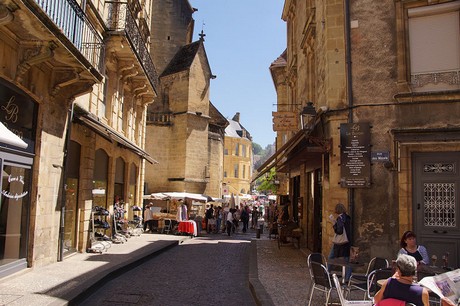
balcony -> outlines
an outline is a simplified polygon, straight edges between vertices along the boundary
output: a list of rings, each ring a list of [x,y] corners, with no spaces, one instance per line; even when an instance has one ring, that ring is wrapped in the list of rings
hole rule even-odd
[[[72,45],[69,48],[76,58],[86,66],[98,80],[102,80],[104,49],[104,43],[102,38],[88,19],[84,12],[75,0],[25,0],[24,3],[56,36],[64,45],[69,46],[69,41]],[[54,31],[55,27],[60,31]]]
[[[173,115],[172,112],[148,112],[147,115],[147,125],[167,126],[172,125],[172,119]]]
[[[129,1],[106,1],[105,13],[106,15],[105,22],[111,36],[120,35],[125,36],[129,43],[148,80],[155,92],[158,85],[158,76],[149,52],[147,47],[148,29],[143,18],[139,18],[139,13],[143,10],[138,0],[131,0]]]

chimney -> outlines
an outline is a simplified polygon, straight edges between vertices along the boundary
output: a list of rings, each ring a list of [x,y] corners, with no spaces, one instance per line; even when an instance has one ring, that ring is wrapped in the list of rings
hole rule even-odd
[[[240,118],[240,114],[241,113],[237,112],[232,119],[234,121],[238,122],[239,124]]]

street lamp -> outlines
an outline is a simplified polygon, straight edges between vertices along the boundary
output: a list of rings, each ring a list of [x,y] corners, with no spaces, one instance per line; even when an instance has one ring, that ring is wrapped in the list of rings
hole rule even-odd
[[[313,105],[313,102],[307,102],[306,106],[304,106],[300,114],[301,124],[302,129],[306,130],[310,130],[312,128],[309,124],[310,120],[314,117],[315,117],[317,113]]]

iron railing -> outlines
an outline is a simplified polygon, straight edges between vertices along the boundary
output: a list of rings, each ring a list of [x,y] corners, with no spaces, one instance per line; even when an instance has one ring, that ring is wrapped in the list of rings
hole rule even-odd
[[[84,12],[75,0],[33,0],[46,14],[69,40],[80,52],[98,73],[102,75],[103,69],[104,42],[101,36],[95,29],[86,16]]]
[[[138,0],[131,0],[129,1],[106,1],[106,25],[110,31],[124,32],[142,67],[152,87],[156,91],[158,83],[158,76],[151,57],[146,45],[146,42],[143,38],[142,34],[136,21],[139,11],[140,6]]]

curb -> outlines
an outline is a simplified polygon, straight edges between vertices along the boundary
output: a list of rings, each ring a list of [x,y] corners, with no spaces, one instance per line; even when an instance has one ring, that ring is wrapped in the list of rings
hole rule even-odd
[[[63,297],[69,302],[56,301],[51,304],[51,306],[71,305],[78,305],[91,295],[101,288],[105,284],[110,281],[136,267],[142,264],[165,251],[166,251],[182,243],[184,239],[172,241],[167,245],[152,252],[147,252],[141,255],[132,258],[124,262],[114,266],[85,281],[85,283],[80,285],[72,291],[69,291],[66,297]]]
[[[270,296],[267,292],[265,288],[260,281],[258,277],[257,251],[257,241],[252,239],[251,243],[249,261],[249,277],[248,281],[249,283],[249,287],[253,296],[255,303],[259,306],[275,306]]]

